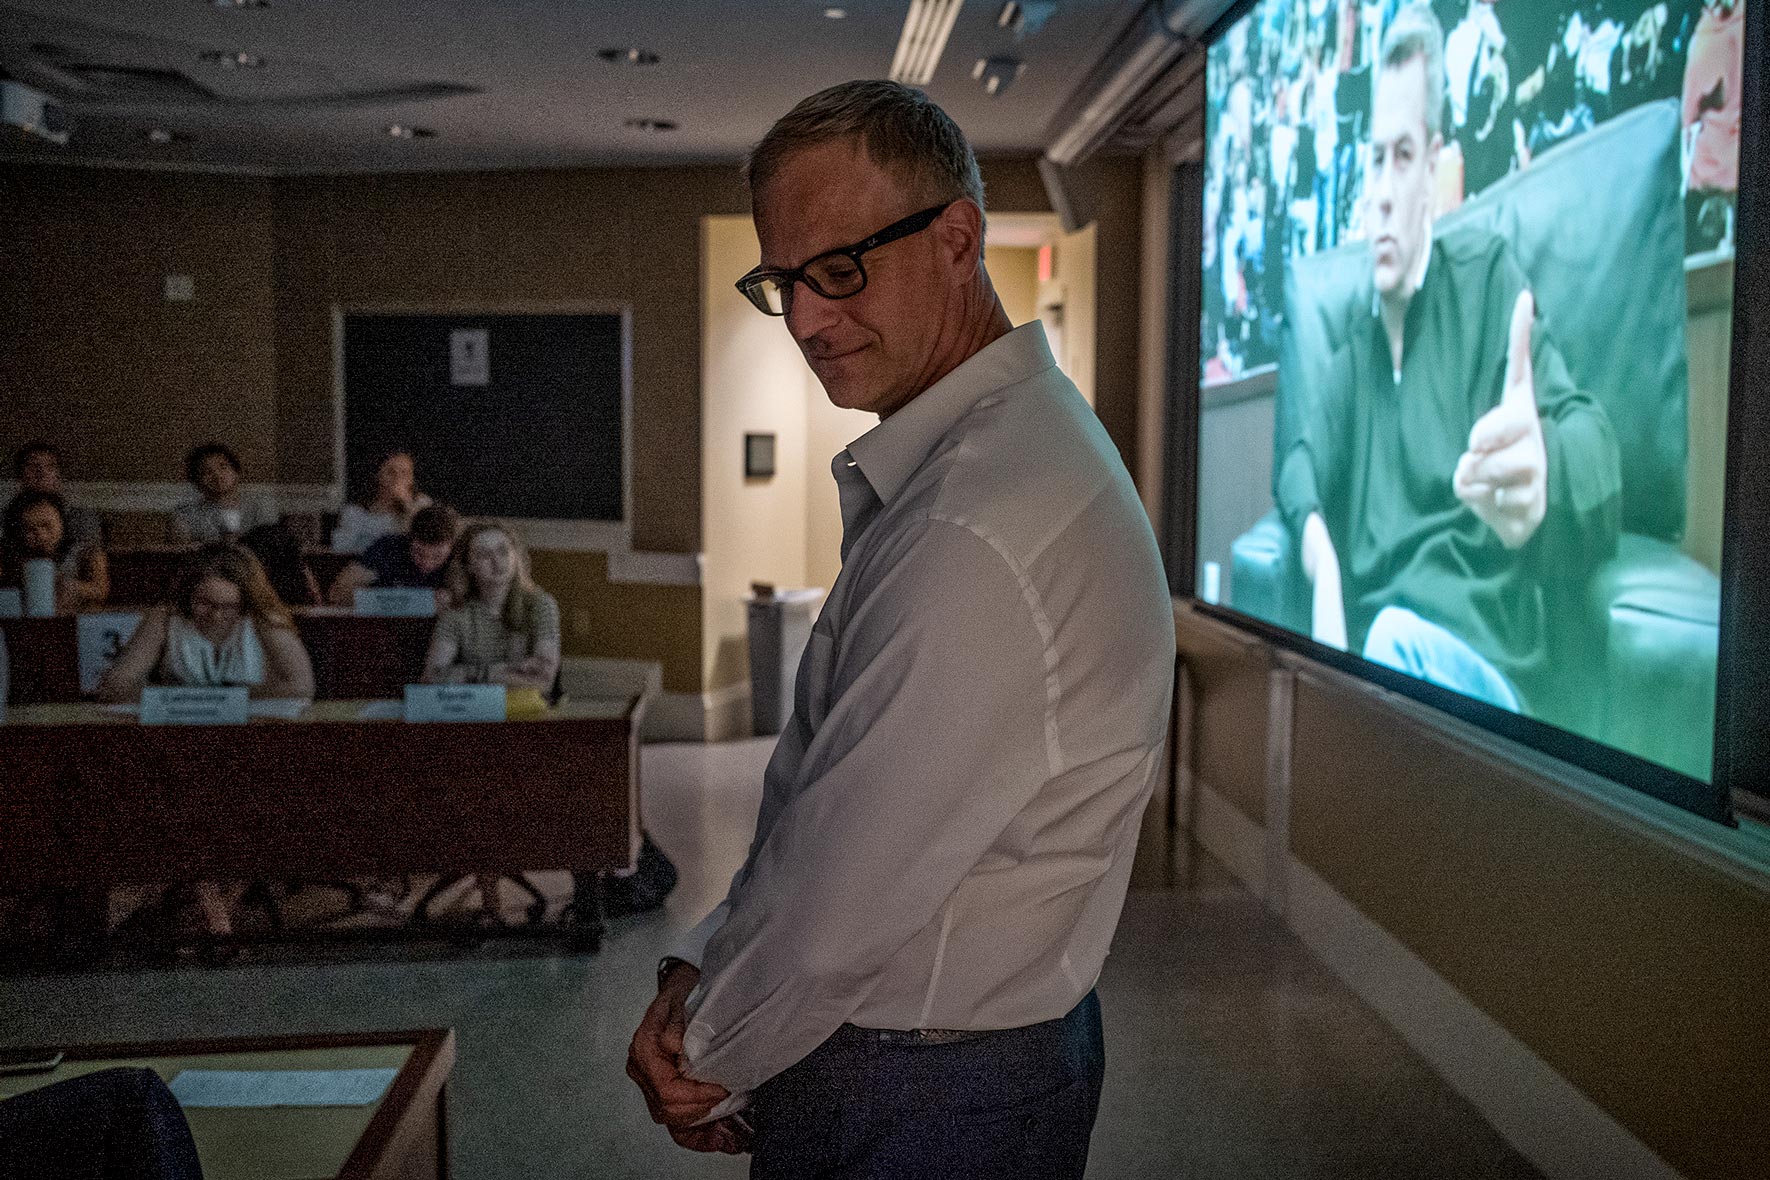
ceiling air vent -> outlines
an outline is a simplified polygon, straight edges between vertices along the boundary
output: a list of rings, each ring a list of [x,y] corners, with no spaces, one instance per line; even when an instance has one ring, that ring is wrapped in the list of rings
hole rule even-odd
[[[912,0],[889,73],[890,80],[913,86],[926,86],[932,79],[964,0]]]

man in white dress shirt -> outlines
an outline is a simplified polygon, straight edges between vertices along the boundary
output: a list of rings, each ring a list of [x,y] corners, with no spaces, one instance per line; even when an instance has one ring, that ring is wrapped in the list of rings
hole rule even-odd
[[[842,571],[816,624],[798,673],[794,714],[769,764],[755,838],[725,900],[660,967],[658,995],[634,1037],[627,1070],[677,1142],[700,1151],[753,1152],[751,1177],[1082,1177],[1105,1061],[1095,984],[1123,905],[1142,813],[1161,769],[1175,649],[1171,606],[1153,534],[1125,468],[1099,420],[1054,363],[1038,322],[1012,330],[983,265],[983,191],[975,160],[958,127],[920,92],[887,82],[855,82],[809,97],[770,130],[747,165],[763,263],[737,284],[760,311],[781,316],[835,405],[876,412],[882,421],[832,462],[843,515]]]

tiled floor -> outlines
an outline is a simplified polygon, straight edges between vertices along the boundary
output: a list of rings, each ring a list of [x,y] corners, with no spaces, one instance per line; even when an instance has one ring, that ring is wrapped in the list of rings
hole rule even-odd
[[[623,1072],[625,1046],[651,994],[655,963],[674,937],[716,901],[746,848],[769,743],[753,740],[721,746],[647,746],[644,765],[647,826],[682,867],[682,884],[663,912],[620,923],[596,958],[522,957],[505,948],[472,957],[438,958],[384,954],[325,962],[259,962],[225,968],[0,978],[0,1045],[453,1025],[461,1049],[450,1096],[455,1175],[465,1180],[743,1176],[743,1161],[682,1153],[653,1125]],[[1133,894],[1101,984],[1110,1062],[1091,1178],[1533,1177],[1537,1173],[1216,865],[1201,860],[1188,889]]]

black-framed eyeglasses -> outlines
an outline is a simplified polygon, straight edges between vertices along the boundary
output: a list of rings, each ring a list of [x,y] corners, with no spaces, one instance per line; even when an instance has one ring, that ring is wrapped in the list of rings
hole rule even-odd
[[[790,308],[793,288],[800,281],[824,298],[834,300],[851,297],[866,288],[867,276],[860,257],[867,252],[925,229],[953,203],[949,201],[920,211],[893,223],[858,243],[828,251],[813,258],[798,268],[781,270],[757,267],[737,281],[736,286],[758,310],[772,316],[784,316]]]

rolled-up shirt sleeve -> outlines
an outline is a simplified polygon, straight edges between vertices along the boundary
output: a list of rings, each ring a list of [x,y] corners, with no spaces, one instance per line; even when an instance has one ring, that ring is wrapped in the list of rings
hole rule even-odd
[[[869,558],[888,570],[843,623],[827,715],[817,718],[798,788],[755,846],[721,910],[708,918],[701,984],[685,1042],[691,1075],[740,1091],[752,1089],[808,1054],[856,1012],[881,966],[930,923],[1003,831],[1060,768],[1062,756],[1056,725],[1061,678],[1046,613],[1024,572],[982,532],[962,521],[932,517],[917,523]]]
[[[713,935],[724,923],[729,913],[729,902],[722,900],[719,905],[689,931],[680,937],[669,953],[668,957],[682,960],[698,968],[704,960],[707,946]],[[734,880],[733,889],[737,888]]]

